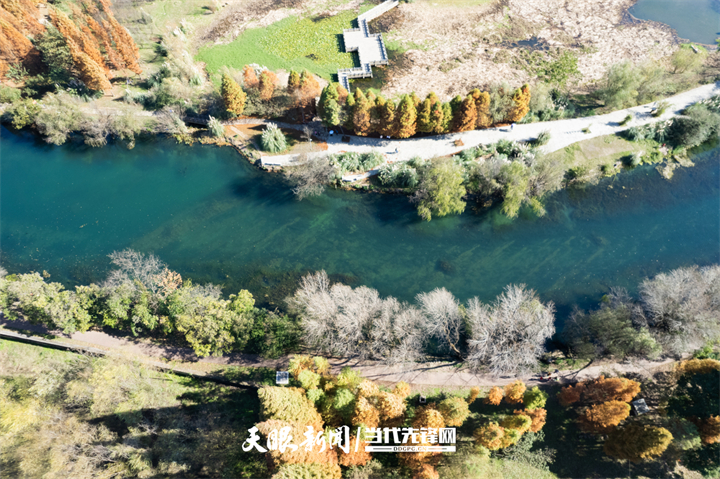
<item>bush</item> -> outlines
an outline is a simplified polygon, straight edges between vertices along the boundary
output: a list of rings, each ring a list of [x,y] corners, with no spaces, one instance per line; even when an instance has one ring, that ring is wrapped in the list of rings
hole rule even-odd
[[[712,111],[704,104],[694,104],[685,111],[685,116],[675,118],[669,130],[668,135],[677,146],[681,146],[689,148],[699,145],[717,136],[720,126],[720,115]]]
[[[657,104],[655,108],[652,112],[652,116],[655,117],[659,117],[663,115],[670,106],[670,104],[666,101],[662,101]]]
[[[35,120],[35,123],[40,133],[45,137],[45,141],[57,145],[64,144],[70,134],[79,129],[82,120],[82,116],[78,106],[78,99],[64,92],[60,92],[55,94],[47,96],[44,101],[44,107],[38,114]]]
[[[261,138],[261,142],[263,150],[273,153],[277,153],[286,150],[288,146],[287,145],[286,138],[283,132],[274,124],[270,123],[263,132]]]
[[[541,146],[545,145],[549,142],[551,138],[551,133],[547,130],[545,130],[540,133],[533,143],[534,146]]]
[[[210,116],[209,118],[208,127],[209,131],[214,137],[219,138],[224,137],[225,133],[224,125],[216,118]]]
[[[21,90],[19,89],[3,85],[0,85],[0,103],[12,103],[21,99]]]
[[[627,114],[625,118],[619,123],[619,126],[625,126],[631,122],[633,118],[632,114]]]
[[[11,123],[14,129],[21,129],[30,126],[34,123],[37,116],[41,110],[40,105],[36,104],[33,100],[26,99],[24,100],[17,100],[5,111],[2,117],[3,121]]]
[[[531,389],[525,391],[523,398],[523,403],[526,409],[533,410],[539,408],[544,408],[549,395],[541,390],[536,386]]]

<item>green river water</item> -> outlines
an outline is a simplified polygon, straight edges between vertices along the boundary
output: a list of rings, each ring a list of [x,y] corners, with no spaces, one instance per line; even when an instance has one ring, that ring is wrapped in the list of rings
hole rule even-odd
[[[561,314],[575,304],[587,307],[595,304],[611,285],[626,286],[632,291],[642,278],[680,266],[720,262],[720,149],[709,150],[696,157],[696,167],[677,170],[672,180],[665,180],[651,167],[642,167],[581,190],[560,191],[548,200],[548,216],[539,219],[526,215],[509,224],[493,209],[422,223],[405,197],[335,191],[298,203],[279,176],[256,170],[230,148],[176,145],[166,140],[141,141],[132,151],[113,145],[98,150],[79,145],[47,146],[29,134],[16,135],[3,128],[0,146],[0,215],[2,263],[10,272],[47,271],[53,280],[70,285],[101,281],[110,266],[106,254],[125,247],[155,253],[185,277],[222,284],[228,294],[242,287],[249,288],[262,304],[276,304],[292,290],[300,273],[323,268],[337,280],[372,286],[384,294],[411,300],[417,293],[444,286],[464,301],[474,295],[489,301],[509,283],[524,283],[537,290],[543,299],[555,301]]]
[[[628,10],[632,15],[639,19],[656,21],[667,24],[676,30],[680,37],[695,42],[713,45],[720,34],[720,0],[639,0]]]

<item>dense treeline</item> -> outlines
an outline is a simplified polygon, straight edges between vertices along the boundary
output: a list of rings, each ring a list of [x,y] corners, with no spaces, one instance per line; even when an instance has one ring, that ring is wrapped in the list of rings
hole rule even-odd
[[[4,271],[0,282],[0,308],[8,319],[24,319],[67,334],[77,331],[86,331],[93,327],[107,327],[145,336],[179,338],[189,344],[199,356],[242,350],[276,357],[295,347],[297,338],[293,321],[285,316],[255,307],[252,295],[244,289],[223,300],[220,287],[212,284],[198,285],[183,279],[154,256],[127,250],[109,255],[115,267],[103,283],[77,287],[73,290],[66,290],[60,283],[48,282],[38,273],[6,275]]]
[[[321,194],[325,185],[334,182],[339,183],[343,175],[353,172],[363,172],[380,166],[378,178],[382,186],[404,190],[418,206],[418,213],[425,220],[463,212],[469,197],[483,204],[497,200],[502,201],[501,212],[511,218],[517,217],[523,205],[530,208],[541,217],[545,212],[542,201],[545,196],[561,188],[567,176],[565,169],[559,161],[546,158],[538,148],[550,136],[543,132],[538,139],[531,143],[521,143],[502,140],[497,143],[470,148],[451,158],[437,158],[429,160],[415,158],[405,162],[383,164],[384,158],[377,152],[362,154],[350,152],[303,160],[300,165],[287,168],[285,173],[292,183],[296,194],[300,197]]]
[[[408,138],[418,133],[437,134],[466,131],[490,127],[495,124],[520,122],[528,113],[531,99],[530,88],[527,84],[511,92],[506,86],[496,87],[490,92],[474,89],[464,98],[458,95],[449,102],[443,103],[435,93],[430,93],[423,102],[415,93],[401,96],[397,103],[382,96],[376,96],[372,91],[366,95],[359,87],[350,95],[342,86],[332,83],[322,90],[318,105],[318,113],[326,127],[342,126],[361,136],[377,134],[389,137]]]
[[[554,304],[541,302],[535,293],[521,285],[510,285],[492,303],[484,303],[475,298],[463,304],[443,288],[419,294],[413,304],[381,297],[376,290],[363,286],[355,288],[339,283],[332,284],[324,271],[302,277],[298,290],[287,301],[289,316],[255,307],[252,295],[243,290],[224,299],[218,285],[196,285],[172,271],[155,257],[128,250],[110,255],[114,268],[103,283],[66,289],[59,283],[48,282],[39,273],[3,275],[0,279],[0,308],[7,319],[24,319],[69,333],[105,326],[155,338],[177,339],[191,346],[199,356],[236,351],[258,353],[272,357],[297,351],[301,344],[324,354],[380,360],[389,364],[412,363],[430,356],[459,359],[475,370],[499,375],[537,372],[539,362],[555,332]],[[701,268],[681,268],[643,281],[637,302],[621,290],[611,290],[597,311],[574,311],[560,337],[573,357],[588,359],[607,357],[620,360],[629,357],[649,358],[687,354],[720,337],[720,265]]]

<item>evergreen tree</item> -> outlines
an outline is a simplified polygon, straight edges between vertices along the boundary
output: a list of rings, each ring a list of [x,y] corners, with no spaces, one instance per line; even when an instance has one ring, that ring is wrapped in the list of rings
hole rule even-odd
[[[529,105],[531,97],[529,84],[525,84],[514,92],[512,99],[513,105],[506,120],[512,123],[519,122],[526,116],[529,111]]]
[[[439,102],[433,105],[431,116],[431,122],[433,126],[432,132],[437,134],[441,134],[446,132],[445,128],[444,107],[442,103]]]
[[[386,101],[381,105],[377,106],[379,121],[378,133],[387,136],[396,136],[395,107],[394,103],[391,99]]]
[[[455,121],[454,131],[469,131],[475,128],[477,121],[477,114],[474,99],[469,95],[464,99],[463,99],[456,115],[454,119]]]
[[[245,107],[247,95],[232,77],[231,77],[225,72],[222,77],[221,93],[222,95],[226,110],[235,116],[242,115]]]
[[[300,74],[293,70],[291,70],[288,78],[288,82],[287,91],[291,94],[300,88]]]
[[[354,116],[353,114],[355,105],[355,100],[353,95],[348,95],[346,99],[345,107],[343,112],[344,118],[344,127],[349,130],[353,130],[354,126],[353,122]]]
[[[417,109],[422,102],[422,101],[419,97],[415,92],[411,92],[410,96],[415,107]]]
[[[407,138],[413,136],[416,132],[416,120],[417,114],[415,105],[411,96],[405,95],[399,103],[395,117],[396,119],[396,135],[400,138]]]
[[[422,102],[417,110],[417,131],[425,133],[429,133],[434,131],[435,127],[432,116],[433,114],[433,105],[429,98]]]
[[[449,103],[451,110],[452,116],[451,114],[452,121],[448,130],[453,132],[460,131],[456,129],[458,122],[457,120],[460,114],[460,110],[463,102],[463,98],[459,95],[455,96]]]
[[[325,125],[329,127],[341,124],[340,123],[341,109],[336,100],[332,99],[328,100],[323,109],[323,113],[322,120]]]
[[[442,124],[438,126],[438,133],[447,133],[451,131],[454,119],[453,116],[453,111],[451,103],[447,102],[442,104]],[[439,131],[441,126],[443,131]]]
[[[256,73],[253,67],[249,65],[245,65],[243,69],[243,85],[246,89],[249,88],[257,88],[259,83]]]
[[[258,85],[259,95],[261,99],[267,101],[271,99],[274,93],[277,80],[276,75],[272,72],[268,70],[263,70],[260,76]]]
[[[488,92],[482,92],[476,88],[470,93],[475,101],[477,116],[477,128],[489,128],[492,124],[492,118],[490,114],[490,96]]]
[[[366,98],[361,96],[358,100],[356,97],[356,102],[353,111],[353,122],[355,135],[366,136],[371,132],[371,119],[370,115],[371,105],[370,101]]]

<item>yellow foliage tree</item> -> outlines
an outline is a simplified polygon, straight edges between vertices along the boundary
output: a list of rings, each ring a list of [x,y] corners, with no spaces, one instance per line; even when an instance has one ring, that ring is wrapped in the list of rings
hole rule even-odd
[[[277,76],[272,72],[268,70],[263,70],[260,76],[258,85],[259,95],[262,100],[267,101],[271,99],[274,93],[277,82]]]
[[[482,427],[477,429],[472,433],[476,441],[483,446],[492,451],[500,449],[503,443],[503,438],[505,434],[505,430],[496,423],[492,422]]]
[[[526,116],[529,111],[529,105],[531,96],[530,92],[530,88],[528,84],[525,84],[514,92],[512,99],[513,105],[505,121],[512,123],[521,121]]]
[[[411,388],[409,384],[403,381],[399,381],[394,387],[393,394],[397,395],[403,399],[407,398],[411,392]]]
[[[477,387],[472,387],[468,396],[466,399],[466,401],[469,405],[473,403],[478,397],[480,393],[480,388],[476,386]]]
[[[517,380],[505,386],[504,391],[504,399],[506,403],[513,404],[518,404],[523,402],[523,396],[525,392],[526,388],[525,384],[521,380]]]

